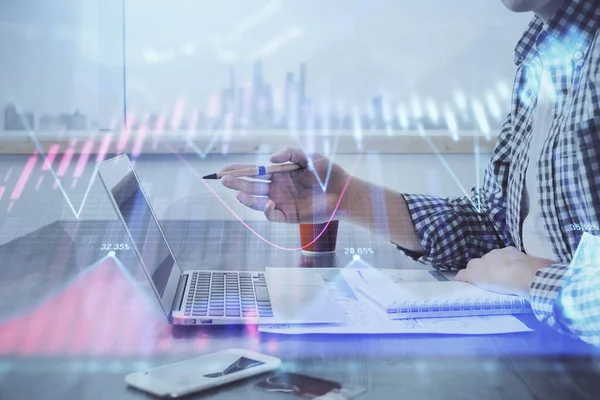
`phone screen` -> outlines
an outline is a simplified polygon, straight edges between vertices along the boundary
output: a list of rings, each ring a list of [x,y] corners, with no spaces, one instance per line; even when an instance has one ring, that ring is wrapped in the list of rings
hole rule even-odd
[[[197,384],[199,380],[203,378],[212,379],[223,377],[264,364],[264,362],[241,356],[238,354],[222,352],[206,357],[200,362],[196,359],[194,359],[152,370],[147,372],[148,376],[154,379],[179,387]]]
[[[273,375],[256,384],[256,388],[271,392],[287,393],[302,397],[311,399],[317,397],[322,396],[334,390],[343,388],[341,384],[337,382],[322,379],[304,375],[292,373],[282,373]]]

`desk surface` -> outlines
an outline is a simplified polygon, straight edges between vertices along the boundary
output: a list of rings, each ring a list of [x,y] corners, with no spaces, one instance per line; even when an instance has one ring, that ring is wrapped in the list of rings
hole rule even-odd
[[[470,336],[412,335],[283,336],[258,332],[255,326],[209,327],[170,327],[149,290],[133,251],[117,252],[117,259],[107,258],[100,244],[127,242],[119,223],[83,221],[76,223],[55,223],[0,247],[0,399],[131,399],[148,397],[125,386],[123,378],[126,373],[151,366],[239,346],[282,358],[284,369],[366,387],[367,391],[360,399],[412,398],[441,399],[536,399],[595,398],[600,391],[600,350],[554,332],[530,318],[524,321],[536,331],[506,335]],[[278,250],[251,234],[236,221],[212,221],[208,222],[171,222],[165,225],[166,232],[182,265],[186,268],[202,267],[214,269],[236,266],[241,270],[261,269],[267,266],[344,266],[352,259],[345,249],[365,232],[341,224],[337,255],[311,261],[297,252]],[[260,378],[251,379],[189,398],[223,399],[292,398],[288,395],[266,394],[252,387]],[[366,246],[374,250],[365,260],[378,267],[387,268],[406,264],[402,257],[388,242],[371,240]],[[297,227],[257,222],[251,225],[267,239],[291,247],[297,245]]]

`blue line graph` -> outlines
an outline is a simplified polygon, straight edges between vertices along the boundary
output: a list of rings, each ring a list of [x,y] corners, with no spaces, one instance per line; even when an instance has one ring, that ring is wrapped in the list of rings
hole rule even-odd
[[[89,194],[92,186],[95,181],[97,173],[97,166],[95,166],[90,180],[85,191],[82,201],[78,208],[73,203],[63,186],[62,182],[49,159],[33,130],[29,129],[27,132],[28,137],[32,140],[38,152],[42,158],[44,163],[49,166],[48,170],[49,170],[58,188],[61,192],[63,196],[74,216],[78,219]],[[20,111],[18,115],[23,115]],[[17,105],[17,110],[21,110],[20,109]]]
[[[88,183],[82,200],[79,206],[75,205],[66,190],[54,166],[48,159],[48,155],[44,150],[33,130],[29,130],[28,135],[31,139],[43,160],[49,167],[48,169],[52,176],[54,181],[68,205],[74,216],[78,219],[86,202],[97,175],[97,165],[95,165],[92,174]],[[479,195],[475,204],[469,194],[447,162],[445,158],[429,137],[424,127],[420,123],[417,127],[420,134],[432,150],[456,184],[478,212],[482,211]],[[309,168],[313,173],[321,189],[325,192],[329,184],[332,169],[335,159],[336,151],[339,145],[340,135],[335,135],[332,147],[326,155],[329,163],[325,179],[322,179],[315,170],[312,156],[309,149],[306,148],[310,146],[306,143],[302,144],[308,153],[308,158]],[[223,135],[222,131],[216,131],[203,151],[190,138],[186,139],[186,143],[201,159],[205,159],[210,152],[212,148]],[[476,183],[476,192],[479,193],[479,171],[480,155],[479,138],[475,137],[474,151],[475,161]],[[358,146],[359,138],[353,137]],[[170,152],[175,152],[172,148]]]

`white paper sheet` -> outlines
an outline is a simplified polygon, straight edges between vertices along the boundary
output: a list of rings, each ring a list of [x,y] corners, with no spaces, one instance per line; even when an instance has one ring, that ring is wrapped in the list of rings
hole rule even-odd
[[[360,270],[361,274],[355,269],[319,269],[325,280],[332,296],[341,303],[345,311],[346,321],[340,324],[294,325],[260,325],[259,331],[283,334],[390,334],[394,333],[417,334],[433,333],[440,334],[462,334],[466,335],[510,333],[531,331],[532,330],[515,317],[509,315],[505,316],[461,317],[447,318],[432,318],[401,320],[390,320],[386,314],[362,295],[351,289],[362,279],[377,279],[377,275],[368,275],[371,271]],[[381,270],[385,275],[396,281],[435,281],[436,279],[425,271]]]

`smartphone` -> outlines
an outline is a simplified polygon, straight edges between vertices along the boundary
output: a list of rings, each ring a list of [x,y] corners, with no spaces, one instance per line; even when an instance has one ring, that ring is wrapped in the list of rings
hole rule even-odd
[[[171,364],[151,369],[128,374],[125,378],[126,383],[135,388],[158,396],[175,398],[222,385],[273,370],[280,366],[281,360],[277,358],[242,349],[230,349],[227,350]]]
[[[286,393],[310,399],[325,395],[333,391],[338,391],[343,388],[340,383],[315,377],[294,373],[280,373],[268,377],[263,381],[256,384],[255,387],[269,392],[275,392]]]

